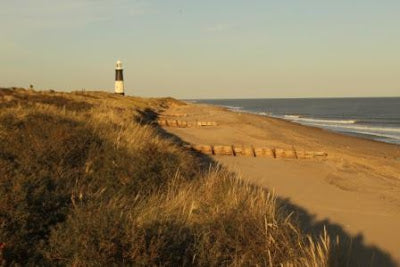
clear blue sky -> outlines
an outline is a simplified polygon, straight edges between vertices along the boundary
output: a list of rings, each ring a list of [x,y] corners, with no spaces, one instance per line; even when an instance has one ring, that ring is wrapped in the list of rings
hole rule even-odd
[[[93,89],[113,90],[114,64],[118,58],[124,62],[127,93],[143,96],[171,96],[185,98],[291,97],[384,96],[400,96],[400,0],[340,0],[332,1],[310,0],[284,0],[280,1],[264,0],[245,1],[229,0],[153,0],[142,1],[126,0],[3,0],[0,5],[0,86],[27,86],[32,83],[39,89],[71,90],[84,88]]]

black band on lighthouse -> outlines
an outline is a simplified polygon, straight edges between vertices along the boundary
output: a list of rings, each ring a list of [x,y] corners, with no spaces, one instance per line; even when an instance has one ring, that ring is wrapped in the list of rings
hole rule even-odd
[[[117,69],[116,72],[115,80],[118,81],[123,81],[123,70],[121,69]]]

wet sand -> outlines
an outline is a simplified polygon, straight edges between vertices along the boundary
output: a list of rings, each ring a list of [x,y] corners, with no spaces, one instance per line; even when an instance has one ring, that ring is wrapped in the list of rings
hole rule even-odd
[[[297,124],[279,119],[250,114],[233,112],[224,108],[197,104],[171,106],[164,114],[169,118],[190,121],[216,121],[219,126],[181,128],[165,127],[167,131],[192,144],[231,145],[252,145],[256,147],[277,147],[287,149],[294,147],[299,150],[322,151],[329,153],[327,159],[277,159],[236,156],[213,156],[213,158],[231,170],[236,172],[245,180],[275,191],[281,203],[296,212],[305,231],[313,232],[321,230],[324,225],[332,236],[337,235],[342,239],[353,238],[353,254],[360,259],[360,263],[371,263],[372,256],[376,265],[396,266],[400,264],[400,180],[400,146],[340,134],[317,128]]]

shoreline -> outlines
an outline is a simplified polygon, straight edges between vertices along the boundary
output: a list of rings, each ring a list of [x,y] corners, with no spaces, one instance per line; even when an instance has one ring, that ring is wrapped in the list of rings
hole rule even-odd
[[[301,160],[253,158],[242,156],[231,157],[227,156],[212,156],[218,162],[251,183],[273,190],[283,199],[289,199],[296,209],[312,214],[316,224],[327,224],[354,238],[362,237],[362,243],[368,246],[377,247],[388,253],[400,264],[400,255],[397,244],[400,240],[400,233],[393,233],[400,221],[400,149],[399,145],[338,133],[326,129],[300,124],[279,118],[244,112],[234,112],[225,107],[199,103],[188,103],[187,105],[170,107],[164,114],[188,114],[181,120],[215,120],[219,126],[211,127],[177,128],[165,127],[166,130],[186,142],[193,144],[209,144],[246,145],[288,148],[292,147],[315,151],[323,151],[328,153],[328,157],[322,160],[318,159]]]
[[[290,125],[294,125],[311,129],[324,131],[324,132],[341,136],[347,138],[354,138],[355,140],[359,140],[371,142],[379,144],[392,146],[396,147],[400,149],[400,144],[382,141],[370,138],[362,137],[365,135],[350,132],[346,133],[312,125],[308,125],[297,122],[282,118],[268,115],[259,114],[258,112],[254,112],[245,110],[233,110],[228,107],[222,105],[218,105],[202,103],[196,103],[184,102],[192,105],[202,105],[207,106],[213,108],[222,108],[227,112],[231,112],[241,114],[245,114],[262,118],[266,118],[272,120],[276,120],[283,123],[289,123]]]
[[[268,115],[258,114],[256,112],[246,111],[240,111],[241,112],[253,115],[265,117],[272,119],[281,120],[279,121],[288,122],[297,125],[303,126],[316,129],[320,129],[325,131],[343,136],[349,137],[353,137],[359,139],[371,141],[376,142],[383,144],[387,144],[391,145],[400,146],[400,144],[378,140],[371,138],[365,137],[368,135],[366,134],[361,134],[353,132],[346,132],[336,131],[326,128],[313,125],[301,124],[303,123],[293,121],[286,119],[272,116]],[[235,112],[239,112],[239,111],[231,110],[228,107],[227,111]]]
[[[334,119],[336,118],[328,119],[320,118],[308,117],[301,115],[284,115],[289,117],[293,116],[298,117],[299,120],[305,120],[305,122],[296,121],[296,119],[286,119],[278,115],[274,115],[270,112],[253,111],[244,109],[243,107],[208,103],[196,102],[185,101],[185,103],[210,105],[211,106],[224,108],[228,111],[240,113],[244,113],[263,116],[270,118],[274,118],[295,123],[295,124],[323,129],[328,131],[348,136],[352,136],[384,143],[392,144],[400,146],[400,140],[395,136],[391,136],[388,134],[382,134],[371,132],[364,132],[372,129],[371,128],[367,128],[363,130],[355,131],[350,130],[352,129],[346,130],[347,129],[337,130],[331,128],[338,128],[343,127],[348,125],[352,125],[356,127],[370,127],[381,130],[380,131],[385,130],[392,131],[393,128],[380,126],[371,123],[371,127],[364,124],[357,124],[360,119],[347,118],[349,119]],[[333,123],[336,121],[354,121],[353,123],[345,124],[341,125],[340,123],[335,125],[335,124],[330,125],[328,123]],[[317,125],[311,122],[307,122],[307,120],[313,121],[318,120],[324,121],[328,124],[323,125],[323,124]]]

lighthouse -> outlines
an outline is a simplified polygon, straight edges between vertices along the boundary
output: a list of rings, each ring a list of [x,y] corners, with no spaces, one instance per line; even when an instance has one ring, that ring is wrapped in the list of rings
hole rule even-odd
[[[119,59],[116,64],[115,81],[115,93],[117,94],[124,95],[124,89],[123,72],[122,63]]]

